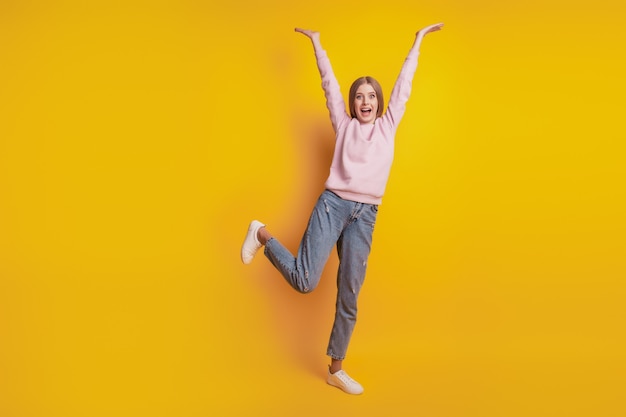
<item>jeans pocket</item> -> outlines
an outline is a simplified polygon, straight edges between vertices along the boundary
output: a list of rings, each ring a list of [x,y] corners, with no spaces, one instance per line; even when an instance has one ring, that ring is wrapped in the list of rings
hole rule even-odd
[[[370,215],[368,220],[371,225],[372,231],[374,229],[377,217],[378,211],[378,205],[370,205]]]

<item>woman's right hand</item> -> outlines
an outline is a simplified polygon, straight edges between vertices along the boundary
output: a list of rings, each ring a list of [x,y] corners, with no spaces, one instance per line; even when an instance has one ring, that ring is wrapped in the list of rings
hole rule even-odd
[[[320,34],[320,33],[316,31],[308,30],[307,29],[295,28],[295,31],[303,34],[308,37],[313,41],[318,40],[319,42]]]

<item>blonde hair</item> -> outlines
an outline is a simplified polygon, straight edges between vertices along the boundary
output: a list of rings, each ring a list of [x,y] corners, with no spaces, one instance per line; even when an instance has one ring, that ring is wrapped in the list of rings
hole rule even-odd
[[[357,90],[360,86],[364,84],[368,84],[372,86],[376,94],[378,103],[377,117],[381,117],[383,112],[384,106],[384,101],[382,89],[380,85],[377,80],[372,77],[368,76],[364,76],[357,79],[353,82],[350,88],[349,95],[349,105],[350,115],[352,118],[356,118],[356,111],[354,106],[354,102]]]

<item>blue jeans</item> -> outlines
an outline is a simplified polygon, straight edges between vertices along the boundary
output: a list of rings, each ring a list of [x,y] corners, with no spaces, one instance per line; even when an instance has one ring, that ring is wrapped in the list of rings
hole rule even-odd
[[[338,360],[343,360],[356,322],[357,310],[357,299],[365,277],[367,262],[371,247],[373,231],[378,209],[377,205],[368,204],[345,200],[330,191],[326,190],[320,196],[313,210],[295,258],[275,237],[266,242],[264,253],[294,289],[302,293],[307,293],[315,289],[319,282],[324,267],[335,244],[338,252],[339,264],[337,279],[337,294],[335,318],[326,355]]]

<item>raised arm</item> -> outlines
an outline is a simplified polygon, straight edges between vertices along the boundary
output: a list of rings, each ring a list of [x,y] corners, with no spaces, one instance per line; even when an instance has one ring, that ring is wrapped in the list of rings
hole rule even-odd
[[[441,30],[443,23],[437,23],[425,27],[419,30],[416,34],[414,42],[406,58],[399,76],[395,84],[390,97],[387,112],[389,119],[393,125],[397,126],[405,111],[406,105],[411,93],[413,76],[417,68],[417,63],[420,50],[421,44],[425,36],[429,33]]]
[[[350,120],[350,116],[346,112],[345,102],[328,57],[326,52],[321,45],[320,37],[320,33],[315,31],[298,28],[294,30],[306,36],[311,40],[315,53],[318,68],[322,81],[322,87],[324,91],[326,99],[326,105],[329,111],[332,125],[336,133],[342,123]]]

